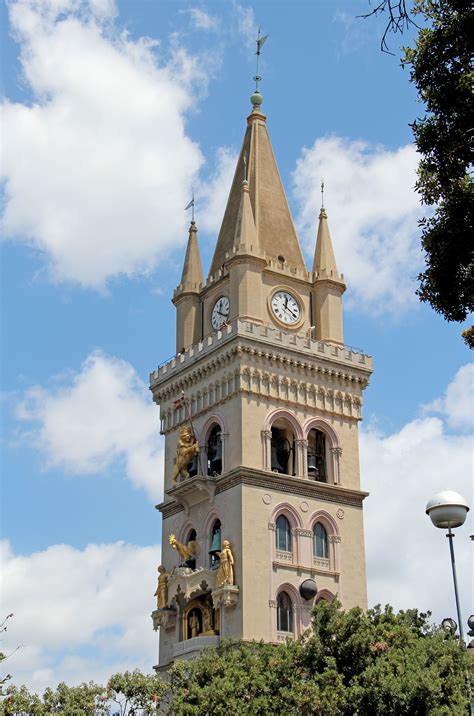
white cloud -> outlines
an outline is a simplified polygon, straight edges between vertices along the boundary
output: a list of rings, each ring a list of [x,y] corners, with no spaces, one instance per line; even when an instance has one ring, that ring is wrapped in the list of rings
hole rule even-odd
[[[436,529],[425,514],[426,502],[436,493],[446,489],[451,489],[463,495],[474,508],[472,497],[472,435],[454,435],[446,432],[445,421],[449,423],[450,412],[439,418],[426,415],[405,425],[396,433],[385,435],[369,426],[361,431],[361,457],[362,487],[371,492],[364,505],[368,576],[369,604],[390,602],[398,609],[415,607],[433,612],[433,618],[439,623],[444,617],[451,616],[457,620],[453,591],[449,550],[444,531]],[[465,525],[457,530],[454,542],[465,629],[472,602],[472,546],[468,519]],[[446,391],[448,395],[466,367],[461,369]]]
[[[307,250],[313,253],[321,198],[320,187],[322,176],[325,183],[325,202],[338,268],[345,275],[349,290],[347,303],[374,312],[390,311],[400,312],[416,304],[414,280],[421,266],[421,253],[419,243],[417,222],[422,212],[414,187],[417,161],[415,148],[411,145],[392,150],[359,141],[351,141],[333,136],[316,140],[312,147],[304,149],[293,174],[293,190],[300,207],[297,225]]]
[[[8,632],[3,635],[2,648],[7,654],[22,645],[9,659],[8,666],[15,684],[26,683],[33,691],[40,692],[47,686],[54,686],[63,679],[70,684],[93,680],[104,682],[115,671],[137,668],[149,673],[157,660],[158,640],[149,615],[155,607],[156,567],[160,558],[159,546],[140,547],[121,543],[96,545],[91,543],[82,551],[67,545],[54,545],[43,551],[24,556],[14,554],[7,541],[0,543],[3,581],[3,605],[15,615],[8,623]]]
[[[219,25],[219,19],[215,16],[211,15],[201,8],[199,7],[193,7],[187,11],[189,14],[193,25],[196,29],[208,31],[217,29]]]
[[[255,48],[258,30],[253,9],[251,6],[244,6],[234,0],[233,3],[233,8],[236,16],[238,32],[242,35],[248,48]]]
[[[5,185],[5,204],[1,227],[5,237],[28,243],[43,252],[52,278],[102,290],[110,276],[148,274],[168,250],[185,240],[186,218],[182,211],[204,160],[198,146],[186,133],[185,116],[195,103],[196,91],[206,84],[206,67],[172,38],[170,55],[165,55],[156,41],[143,37],[133,40],[114,25],[115,4],[110,0],[51,0],[39,3],[34,0],[18,0],[9,5],[11,26],[20,45],[23,76],[34,97],[32,104],[5,101],[3,105],[3,178]]]
[[[443,397],[438,399],[427,405],[423,406],[423,411],[427,412],[431,411],[445,413],[449,427],[459,430],[472,430],[474,421],[474,364],[469,364],[460,368],[453,380],[449,385]]]
[[[238,156],[232,149],[225,147],[221,147],[216,151],[215,168],[207,183],[201,185],[198,199],[196,216],[198,228],[215,235],[219,232],[231,186],[234,174]],[[199,205],[201,201],[206,209],[201,213]]]
[[[87,357],[79,373],[61,376],[52,388],[37,386],[29,389],[17,407],[18,420],[34,423],[30,431],[24,435],[24,442],[37,447],[44,456],[48,467],[58,467],[73,474],[98,474],[119,460],[124,460],[127,476],[135,486],[145,488],[152,499],[161,499],[163,480],[163,443],[159,433],[159,411],[152,402],[147,388],[137,375],[133,367],[126,362],[97,351]]]

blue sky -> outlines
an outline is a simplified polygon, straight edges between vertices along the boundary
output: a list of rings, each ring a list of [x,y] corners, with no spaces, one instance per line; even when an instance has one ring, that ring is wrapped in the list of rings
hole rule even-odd
[[[16,613],[4,647],[23,645],[8,665],[16,680],[39,690],[61,680],[104,679],[115,669],[137,667],[148,670],[156,660],[158,644],[149,619],[159,558],[160,520],[153,506],[162,495],[162,442],[158,432],[158,413],[147,390],[148,374],[174,352],[174,308],[169,300],[180,276],[189,216],[183,210],[194,188],[203,265],[208,269],[250,103],[257,27],[270,36],[263,53],[261,86],[270,134],[299,235],[309,263],[315,238],[321,176],[326,182],[325,202],[339,269],[346,275],[345,341],[374,356],[375,372],[365,397],[361,445],[362,483],[371,493],[365,510],[370,601],[433,610],[436,619],[455,615],[446,544],[422,513],[428,497],[446,487],[471,496],[472,366],[457,325],[449,325],[414,297],[416,273],[423,267],[416,224],[423,211],[414,190],[416,160],[409,124],[422,111],[406,70],[399,68],[401,38],[390,38],[394,56],[379,53],[383,20],[356,18],[367,10],[367,0],[216,2],[77,0],[14,0],[1,6],[3,84],[2,237],[2,345],[3,469],[2,520],[4,582],[3,611]],[[456,541],[464,607],[469,611],[469,527],[463,527]]]

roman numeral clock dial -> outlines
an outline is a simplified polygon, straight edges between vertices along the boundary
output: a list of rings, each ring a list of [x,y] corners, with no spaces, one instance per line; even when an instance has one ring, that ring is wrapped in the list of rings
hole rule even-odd
[[[230,312],[230,302],[227,296],[221,296],[216,302],[212,310],[211,319],[211,324],[214,329],[219,329],[227,320],[229,316]]]
[[[301,311],[299,303],[293,295],[286,291],[278,291],[272,296],[271,303],[271,308],[274,315],[279,321],[287,325],[292,325],[297,323],[300,319]]]

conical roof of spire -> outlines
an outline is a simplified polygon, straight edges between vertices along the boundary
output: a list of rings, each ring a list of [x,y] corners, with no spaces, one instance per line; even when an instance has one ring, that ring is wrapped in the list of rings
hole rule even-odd
[[[195,222],[191,221],[189,232],[189,236],[180,285],[178,287],[181,292],[189,291],[194,292],[199,291],[200,286],[204,283],[204,279],[200,254],[197,238],[197,228]]]
[[[339,278],[337,267],[328,225],[326,210],[322,206],[319,216],[319,223],[315,251],[313,266],[313,272],[317,272],[320,275],[332,276],[335,278]]]
[[[233,180],[210,271],[211,276],[223,265],[226,259],[226,254],[230,254],[233,248],[241,201],[242,179],[247,176],[250,202],[254,220],[259,249],[269,258],[276,258],[280,255],[284,256],[287,266],[307,271],[295,229],[266,126],[266,117],[260,110],[258,105],[254,104],[254,108],[247,120],[248,124]]]
[[[246,180],[241,183],[241,196],[239,209],[237,215],[236,226],[234,240],[234,250],[238,253],[256,252],[258,248],[258,238],[252,209],[248,182]]]

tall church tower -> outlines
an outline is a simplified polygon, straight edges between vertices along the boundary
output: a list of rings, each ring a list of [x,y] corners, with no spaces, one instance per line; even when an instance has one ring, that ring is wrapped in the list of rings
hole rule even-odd
[[[338,598],[346,609],[356,605],[367,607],[362,504],[367,494],[360,489],[358,439],[358,424],[362,417],[362,394],[372,371],[371,358],[344,346],[342,316],[343,276],[337,269],[325,210],[321,208],[312,271],[307,270],[281,181],[261,107],[262,96],[256,91],[215,251],[207,280],[203,276],[195,224],[192,220],[181,280],[172,297],[177,313],[176,356],[150,374],[153,399],[160,406],[161,430],[165,437],[165,500],[158,507],[163,516],[162,556],[153,625],[160,630],[159,668],[167,668],[176,658],[191,658],[205,646],[217,645],[222,637],[277,642],[300,635],[310,624],[311,609],[318,600]]]

